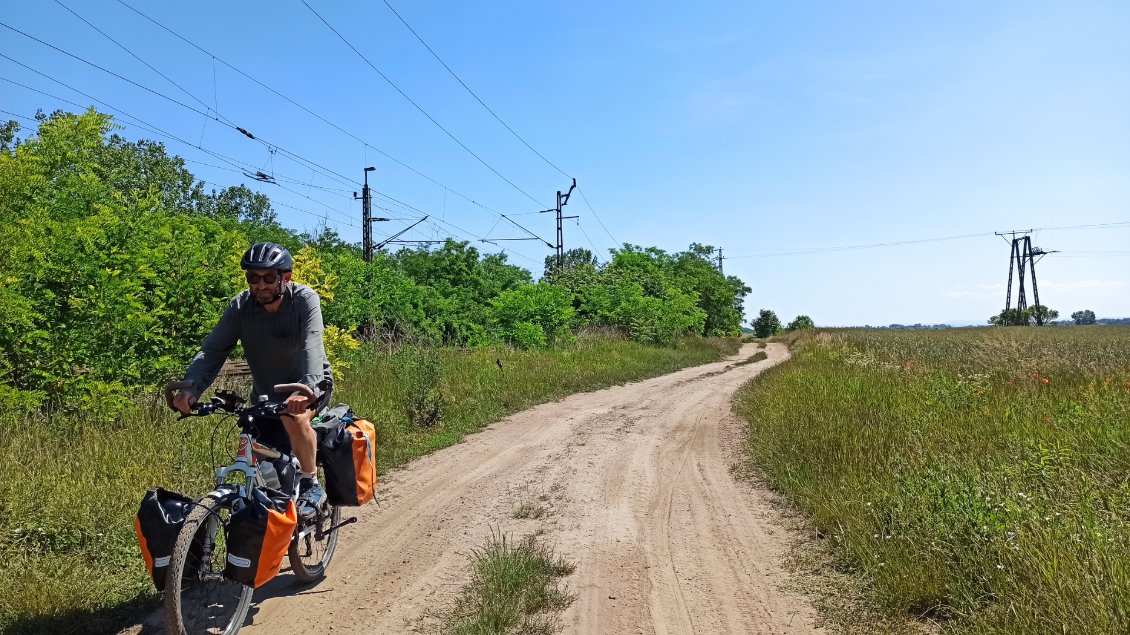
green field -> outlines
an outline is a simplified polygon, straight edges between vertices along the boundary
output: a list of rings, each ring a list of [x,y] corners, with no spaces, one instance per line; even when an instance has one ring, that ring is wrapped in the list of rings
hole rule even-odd
[[[811,332],[794,341],[793,361],[772,369],[739,391],[734,406],[750,423],[752,461],[784,495],[812,519],[839,566],[861,582],[872,608],[889,615],[907,615],[934,620],[951,633],[1126,633],[1130,625],[1130,329],[1118,327],[1020,328],[904,332],[861,330]]]
[[[0,633],[76,633],[113,632],[151,604],[154,596],[133,534],[133,516],[145,491],[154,484],[198,496],[211,488],[212,465],[230,458],[238,431],[231,425],[218,425],[219,417],[178,422],[154,393],[137,401],[107,400],[79,417],[0,415],[0,528]],[[717,360],[738,350],[738,339],[689,338],[673,348],[660,348],[611,338],[582,337],[573,345],[557,350],[521,351],[510,349],[405,349],[392,354],[371,349],[356,353],[336,397],[377,424],[379,467],[383,472],[430,451],[453,444],[467,434],[510,413],[567,395],[662,374],[681,368]]]

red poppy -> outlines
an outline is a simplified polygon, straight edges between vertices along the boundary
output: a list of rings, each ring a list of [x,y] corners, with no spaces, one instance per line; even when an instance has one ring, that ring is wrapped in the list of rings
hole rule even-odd
[[[1052,420],[1048,417],[1044,417],[1043,420],[1044,423],[1050,423],[1051,421]]]
[[[1050,380],[1047,378],[1043,378],[1041,383],[1048,384]]]

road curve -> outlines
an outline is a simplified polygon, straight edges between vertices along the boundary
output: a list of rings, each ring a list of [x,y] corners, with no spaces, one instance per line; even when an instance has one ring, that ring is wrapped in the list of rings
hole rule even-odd
[[[518,536],[537,532],[577,568],[564,582],[578,597],[562,616],[565,634],[625,634],[816,633],[814,612],[804,598],[781,590],[788,575],[780,564],[795,538],[782,527],[764,492],[732,476],[730,469],[741,443],[741,427],[729,410],[733,392],[753,375],[789,357],[783,344],[768,344],[768,360],[734,366],[759,350],[750,344],[732,358],[632,384],[572,396],[512,415],[450,448],[426,456],[387,476],[380,486],[382,504],[356,510],[360,522],[346,528],[326,580],[312,587],[300,586],[286,573],[256,592],[247,634],[435,632],[438,612],[449,606],[468,576],[468,554],[499,530]],[[515,519],[514,512],[526,502],[547,512],[539,519]],[[132,632],[157,632],[155,624]]]

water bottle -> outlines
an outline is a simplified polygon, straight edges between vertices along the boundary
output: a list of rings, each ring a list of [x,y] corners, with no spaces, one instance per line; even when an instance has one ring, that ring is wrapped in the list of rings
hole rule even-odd
[[[281,482],[275,466],[272,461],[261,461],[259,464],[259,471],[264,481],[265,487],[277,490],[281,490]]]

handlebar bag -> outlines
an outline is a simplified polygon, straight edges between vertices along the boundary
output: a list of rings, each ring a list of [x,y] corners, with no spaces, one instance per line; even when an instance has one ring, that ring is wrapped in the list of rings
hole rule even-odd
[[[224,573],[224,577],[239,583],[256,588],[273,579],[278,573],[289,546],[297,521],[296,509],[293,501],[287,494],[267,488],[256,488],[251,490],[249,498],[244,500],[244,506],[232,514],[225,531],[228,552]]]
[[[374,498],[377,481],[375,436],[375,426],[365,419],[354,419],[346,417],[333,427],[324,431],[318,447],[318,461],[323,467],[328,501],[333,505],[346,506],[357,506],[365,504]]]
[[[168,567],[177,537],[194,503],[192,498],[160,488],[152,488],[144,496],[136,516],[134,526],[141,553],[157,591],[163,591]]]

